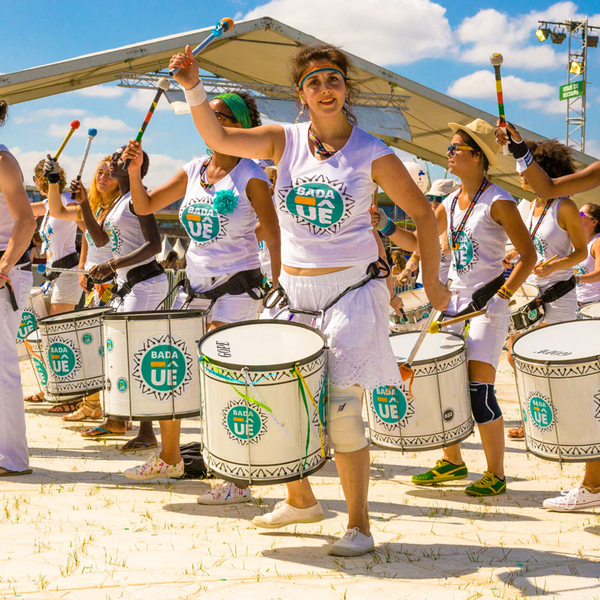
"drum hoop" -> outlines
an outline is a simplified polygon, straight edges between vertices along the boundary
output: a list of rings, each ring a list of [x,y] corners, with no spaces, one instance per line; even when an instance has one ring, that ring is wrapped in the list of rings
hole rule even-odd
[[[93,319],[108,312],[113,312],[113,307],[93,307],[95,308],[90,308],[71,311],[57,315],[50,315],[38,320],[38,323],[49,326],[73,322],[80,322],[80,321]],[[89,314],[85,315],[76,316],[78,313],[85,312]]]
[[[537,327],[536,328],[519,336],[517,340],[514,342],[512,352],[514,357],[522,362],[544,365],[550,363],[557,366],[564,365],[581,364],[591,362],[597,362],[600,358],[600,354],[593,355],[576,359],[561,359],[558,357],[547,357],[544,359],[537,359],[525,357],[517,352],[517,344],[527,336],[536,332],[541,328]],[[589,326],[588,320],[576,319],[544,326],[544,330],[568,323],[580,323],[578,324]]]
[[[211,336],[220,333],[229,328],[238,327],[242,325],[267,324],[278,324],[286,326],[292,326],[309,330],[319,335],[323,342],[323,347],[318,351],[307,357],[291,362],[273,364],[266,366],[252,366],[226,362],[211,357],[207,357],[210,363],[226,369],[237,370],[241,370],[247,367],[253,371],[269,371],[293,369],[295,365],[303,365],[312,362],[321,356],[328,349],[326,337],[318,330],[305,324],[279,320],[277,319],[256,319],[235,323],[229,323],[205,334],[198,342],[198,355],[203,356],[200,349],[205,340]]]
[[[433,360],[444,361],[455,357],[463,353],[466,349],[466,343],[464,337],[456,333],[452,332],[442,332],[448,335],[458,338],[463,341],[463,346],[459,348],[451,353],[442,357],[434,357],[430,359],[424,360],[414,360],[411,365],[411,366],[415,367],[430,364]],[[396,332],[389,336],[390,339],[398,336],[410,334],[419,333],[420,332],[409,331],[405,332]]]
[[[197,316],[201,317],[206,315],[206,311],[202,310],[168,310],[146,311],[112,312],[103,316],[105,321],[138,320],[159,320],[163,318],[178,319],[184,319]]]
[[[598,308],[600,308],[600,302],[593,302],[582,305],[580,309],[580,313],[583,314],[588,315],[590,311],[588,310],[593,306],[598,305]],[[596,316],[592,315],[590,315],[590,319],[599,319],[600,315]]]

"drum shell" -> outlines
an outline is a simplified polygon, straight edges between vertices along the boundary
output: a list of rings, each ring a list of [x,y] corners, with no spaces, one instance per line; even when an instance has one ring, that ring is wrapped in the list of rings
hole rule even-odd
[[[520,335],[532,330],[542,322],[545,316],[545,311],[542,304],[531,308],[527,308],[528,304],[512,308],[509,323],[509,336]],[[531,284],[524,284],[516,293],[515,297],[523,296],[522,290],[526,287],[530,294],[535,293],[535,296],[539,296],[539,288]]]
[[[292,372],[295,364],[271,365],[242,369],[240,365],[220,361],[200,362],[203,412],[203,456],[207,466],[221,478],[241,484],[265,485],[294,481],[314,473],[324,465],[328,454],[328,443],[326,432],[327,383],[326,379],[327,353],[324,339],[318,355],[297,358],[296,364],[317,405],[318,411],[305,391],[306,407],[303,401],[297,376]],[[245,375],[253,385],[235,385],[237,389],[248,397],[256,399],[272,409],[273,419],[265,409],[242,398],[230,383],[218,376],[217,372],[231,379],[246,383]],[[305,325],[269,320],[259,320],[224,326],[231,327],[273,322],[284,327],[302,327],[322,337],[320,333]],[[211,335],[216,335],[221,329],[204,336],[199,345],[199,353],[202,357],[202,343]],[[251,439],[247,425],[253,426]],[[263,340],[257,334],[256,343]],[[307,436],[309,441],[306,452]]]
[[[402,388],[388,387],[379,388],[368,394],[367,409],[371,439],[374,444],[391,449],[415,451],[432,450],[460,442],[472,433],[474,425],[471,409],[466,354],[464,340],[462,346],[456,351],[439,359],[415,361],[412,366],[415,376],[412,386],[412,399],[409,394],[408,381]],[[463,340],[460,336],[453,334],[436,334],[448,335]],[[413,344],[409,344],[406,349],[408,354]]]
[[[70,397],[80,394],[89,394],[104,388],[102,324],[102,316],[113,309],[104,307],[70,312],[41,319],[39,325],[41,343],[48,374],[47,391],[50,395],[60,398]]]
[[[48,316],[47,307],[42,289],[39,287],[32,288],[28,299],[22,313],[21,322],[16,339],[19,358],[29,355],[24,345],[24,341],[31,332],[37,329],[39,320]]]
[[[206,330],[205,312],[193,310],[169,311],[114,313],[104,320],[106,387],[104,398],[104,414],[109,417],[122,420],[162,420],[194,417],[200,415],[200,395],[198,371],[195,354],[196,344]]]
[[[41,391],[47,393],[48,367],[43,353],[39,334],[39,330],[36,329],[28,334],[26,338],[27,344],[22,345],[26,347],[32,368]]]
[[[527,447],[535,455],[547,460],[565,462],[586,462],[600,459],[600,358],[596,356],[575,361],[555,359],[547,360],[533,360],[518,353],[519,346],[515,345],[513,352],[517,384]],[[573,321],[543,327],[546,331],[556,327],[556,336],[566,335],[560,331],[561,326],[577,323],[585,327],[582,321]],[[535,330],[520,339],[537,334],[541,330]]]
[[[402,332],[420,330],[431,312],[432,307],[427,298],[423,288],[418,288],[397,294],[405,305],[403,309],[406,319],[394,311],[390,312],[391,330],[394,332]]]

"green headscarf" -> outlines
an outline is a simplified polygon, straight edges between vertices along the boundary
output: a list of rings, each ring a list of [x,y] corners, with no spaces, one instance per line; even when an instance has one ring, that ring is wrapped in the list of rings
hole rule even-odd
[[[252,124],[249,110],[243,99],[237,93],[225,93],[214,96],[215,99],[221,99],[231,111],[233,115],[243,128],[251,128]]]

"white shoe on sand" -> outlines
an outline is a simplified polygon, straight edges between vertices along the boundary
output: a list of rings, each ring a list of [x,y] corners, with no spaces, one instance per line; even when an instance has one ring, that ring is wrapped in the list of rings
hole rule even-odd
[[[592,493],[586,487],[578,487],[576,488],[561,490],[561,496],[550,498],[543,501],[543,507],[549,510],[560,511],[579,510],[596,506],[600,506],[600,492],[596,493]]]
[[[307,508],[297,508],[290,505],[284,501],[280,501],[275,506],[272,512],[252,518],[252,524],[259,527],[273,529],[299,523],[313,523],[321,521],[324,519],[323,511],[319,503]]]
[[[197,499],[197,503],[203,505],[220,505],[247,502],[251,500],[251,491],[249,487],[241,488],[231,482],[226,482],[213,487],[208,491],[201,495]]]
[[[157,455],[152,455],[146,462],[141,465],[125,470],[123,474],[126,478],[137,481],[147,481],[162,478],[181,478],[184,474],[184,462],[182,458],[176,465],[170,465],[166,463]]]
[[[374,541],[372,535],[366,536],[360,532],[357,527],[347,530],[344,536],[335,542],[328,550],[328,554],[335,556],[349,557],[356,556],[360,556],[374,550]]]

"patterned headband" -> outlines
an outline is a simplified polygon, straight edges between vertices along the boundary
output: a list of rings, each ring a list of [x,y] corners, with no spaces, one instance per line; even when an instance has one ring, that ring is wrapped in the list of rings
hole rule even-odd
[[[336,65],[332,64],[327,64],[323,65],[320,65],[310,68],[302,75],[298,84],[298,88],[301,89],[304,82],[308,77],[316,73],[324,71],[333,71],[339,73],[346,81],[346,76],[344,72]]]

